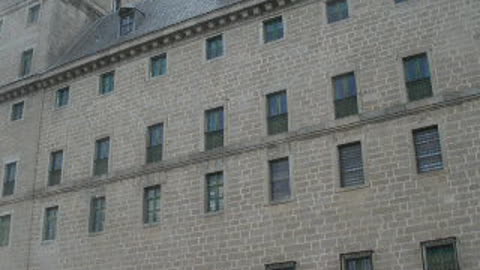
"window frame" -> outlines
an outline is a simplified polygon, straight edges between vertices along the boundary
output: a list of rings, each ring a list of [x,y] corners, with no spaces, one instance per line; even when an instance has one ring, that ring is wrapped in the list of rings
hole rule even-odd
[[[43,217],[43,221],[42,238],[41,236],[42,242],[52,242],[56,240],[57,239],[58,231],[58,223],[59,205],[54,205],[56,206],[52,206],[45,208]],[[53,238],[47,238],[48,231],[47,231],[49,223],[48,216],[48,212],[52,210],[55,210],[56,212],[54,223],[56,223],[54,225]]]
[[[2,248],[6,248],[10,247],[12,240],[12,235],[13,225],[12,227],[13,219],[13,212],[2,212],[4,213],[0,213],[0,219],[8,216],[9,217],[8,240],[6,244],[4,245],[0,245],[0,249]]]
[[[65,151],[63,149],[59,149],[50,152],[49,159],[47,178],[47,187],[52,187],[60,185],[62,183],[64,170]],[[54,166],[54,156],[52,155],[56,154],[60,153],[60,151],[62,155],[61,168],[58,170],[54,170],[56,171],[60,171],[59,182],[56,184],[51,185],[51,173],[54,171],[52,167]]]
[[[341,22],[346,21],[347,21],[352,18],[351,1],[349,0],[325,0],[324,5],[326,6],[324,7],[325,13],[325,23],[328,25],[334,25]],[[339,2],[337,1],[345,1],[347,6],[347,16],[344,18],[338,20],[332,21],[329,20],[329,15],[328,8],[329,3],[335,2]]]
[[[23,50],[21,54],[20,60],[20,64],[19,77],[20,78],[26,77],[32,74],[33,65],[34,55],[35,57],[35,52],[34,48],[28,48],[24,50]],[[29,64],[28,72],[25,72],[26,68],[25,61],[25,56],[27,53],[31,54]]]
[[[216,214],[221,213],[224,211],[225,207],[225,179],[224,172],[222,171],[218,171],[214,172],[211,172],[206,174],[204,178],[205,192],[205,213],[210,214]],[[218,184],[218,182],[215,186],[217,189],[217,196],[213,199],[215,199],[215,204],[216,210],[212,210],[210,207],[210,191],[209,187],[210,187],[209,183],[210,177],[217,177],[220,176],[221,178],[221,185]],[[223,190],[221,196],[219,196],[220,192],[217,188],[221,186]],[[218,177],[214,179],[218,181],[218,179]],[[220,201],[221,199],[222,203],[221,205]]]
[[[359,95],[359,90],[356,72],[352,70],[353,71],[345,72],[341,73],[332,77],[331,78],[332,89],[333,89],[332,93],[334,109],[334,116],[336,120],[347,118],[353,116],[357,116],[361,113],[359,101],[360,100]],[[336,98],[337,94],[337,89],[336,84],[337,80],[342,79],[343,79],[348,76],[353,76],[353,80],[355,88],[355,93],[354,97],[353,95],[339,99]],[[355,97],[355,113],[353,113],[345,115],[341,115],[339,116],[337,112],[337,103],[342,100],[346,100]]]
[[[10,197],[15,195],[17,187],[18,186],[20,161],[17,159],[13,160],[9,160],[3,163],[3,176],[1,180],[2,180],[1,191],[0,198]],[[15,177],[14,177],[12,193],[6,195],[4,194],[7,175],[7,166],[13,164],[15,164]]]
[[[208,62],[223,58],[224,56],[225,58],[226,50],[226,44],[225,37],[224,33],[217,33],[215,34],[210,36],[206,38],[205,37],[204,47],[204,51],[205,57],[204,59]],[[209,58],[209,42],[219,37],[220,37],[222,46],[220,55],[212,56],[214,57]]]
[[[266,132],[267,136],[272,136],[280,134],[284,134],[289,132],[291,127],[290,126],[289,100],[288,92],[285,88],[284,90],[276,91],[268,93],[265,96],[266,108],[265,106],[266,124]],[[286,112],[280,114],[270,115],[270,100],[273,96],[282,95],[284,94],[285,96]],[[279,132],[274,132],[272,133],[270,129],[270,122],[272,118],[280,118],[282,117],[286,117],[286,126],[287,124],[286,130]]]
[[[431,98],[435,96],[434,73],[432,69],[431,54],[428,50],[423,50],[419,51],[415,51],[408,54],[403,55],[400,59],[401,63],[401,71],[403,75],[403,81],[402,79],[403,88],[405,89],[406,99],[407,102],[412,102],[419,101]],[[412,80],[408,80],[407,75],[408,77],[408,72],[406,66],[407,61],[414,58],[424,56],[425,56],[426,60],[426,64],[428,65],[428,70],[429,76],[420,79]],[[430,95],[427,95],[420,98],[413,99],[410,97],[410,93],[409,89],[408,84],[424,80],[428,80],[431,88],[430,91]]]
[[[280,204],[280,203],[292,201],[294,198],[293,182],[292,171],[292,161],[290,157],[291,156],[282,156],[284,157],[280,157],[268,160],[268,202],[271,204]],[[277,162],[281,162],[283,161],[287,161],[288,173],[288,180],[287,178],[288,183],[289,193],[288,197],[280,199],[274,199],[273,192],[273,184],[274,184],[272,164]],[[282,179],[278,180],[277,178],[276,182],[283,181],[286,179]]]
[[[277,14],[270,17],[263,20],[262,19],[261,26],[261,43],[264,44],[270,44],[278,42],[283,40],[286,38],[287,30],[287,26],[285,18],[285,16],[281,14]],[[277,39],[269,40],[266,39],[267,35],[266,28],[266,23],[279,19],[279,17],[282,23],[282,37]]]
[[[55,91],[55,106],[53,106],[57,109],[59,109],[67,107],[70,105],[70,88],[69,86],[65,86],[65,87],[60,88]],[[61,104],[59,103],[60,99],[59,100],[60,95],[59,95],[61,91],[65,91],[66,89],[67,95],[66,102],[65,104]]]
[[[340,254],[340,258],[341,270],[348,270],[347,265],[347,261],[356,259],[360,259],[368,257],[370,259],[371,269],[372,270],[374,270],[374,262],[373,257],[374,251],[372,250],[366,250],[362,251],[352,252]]]
[[[204,143],[204,147],[205,151],[209,151],[211,150],[223,148],[225,145],[225,138],[226,122],[226,118],[225,107],[223,106],[218,106],[204,111],[204,126],[203,131]],[[209,131],[208,128],[209,123],[209,119],[208,117],[210,113],[214,113],[218,111],[221,111],[222,117],[222,128],[217,130]],[[217,133],[222,135],[222,144],[218,146],[212,147],[213,148],[208,147],[207,141],[210,135],[215,134]]]
[[[94,147],[93,169],[92,171],[93,171],[92,175],[95,177],[103,177],[107,176],[110,172],[112,148],[112,141],[111,137],[107,135],[108,136],[103,136],[95,140]],[[108,152],[108,158],[106,158],[107,162],[107,171],[103,174],[96,174],[96,166],[98,151],[98,143],[105,140],[108,140],[109,145]],[[105,159],[100,159],[103,160]]]
[[[98,92],[100,96],[107,96],[113,94],[115,91],[116,84],[115,79],[115,70],[110,70],[112,71],[105,72],[99,75],[99,88]],[[112,81],[112,90],[105,92],[103,86],[104,88],[104,79],[109,76],[113,76]]]
[[[133,10],[131,10],[127,12],[127,13],[119,15],[119,31],[118,33],[119,37],[123,37],[128,35],[135,31],[135,25],[136,27],[135,18],[135,11]],[[127,25],[129,29],[129,31],[125,33],[124,34],[123,30]],[[123,22],[125,19],[129,19],[128,24],[123,24]]]
[[[0,39],[2,36],[2,32],[4,31],[5,23],[5,17],[0,17]]]
[[[25,104],[26,104],[25,100],[21,100],[14,103],[12,103],[10,110],[10,122],[14,122],[22,120],[24,120],[25,112]],[[15,110],[14,109],[16,105],[20,105],[18,104],[22,104],[22,108],[21,117],[19,118],[14,118],[14,114]]]
[[[168,75],[169,64],[168,63],[168,54],[165,52],[158,54],[150,57],[148,61],[148,78],[156,78],[163,77]],[[161,73],[157,75],[154,75],[154,70],[153,66],[155,58],[156,59],[161,59],[164,58],[165,60],[165,69],[164,73]]]
[[[451,245],[453,246],[455,260],[456,262],[456,269],[454,270],[460,270],[461,268],[458,252],[458,242],[456,237],[447,237],[449,238],[444,238],[440,239],[424,241],[420,243],[422,252],[422,262],[423,270],[429,270],[428,266],[427,255],[427,249],[433,247],[438,247],[442,246]]]
[[[145,150],[145,163],[148,164],[155,164],[156,162],[160,162],[164,160],[165,144],[165,126],[164,122],[160,122],[147,126],[146,131],[146,136],[145,134],[146,139]],[[151,143],[151,134],[150,132],[152,128],[158,127],[161,126],[162,131],[161,142],[162,143],[152,146]],[[153,147],[158,147],[160,144],[161,150],[161,155],[159,160],[150,160],[149,157],[149,150]]]
[[[269,264],[265,264],[265,270],[281,270],[294,268],[292,269],[294,270],[296,269],[297,262],[295,261],[287,261],[285,262],[273,263]]]
[[[444,150],[445,148],[442,144],[442,138],[440,132],[440,128],[437,124],[433,124],[431,125],[423,126],[413,129],[411,132],[413,147],[416,171],[417,175],[423,175],[436,172],[444,171],[446,167],[446,162]],[[420,167],[419,159],[417,151],[416,134],[416,133],[428,130],[430,129],[436,129],[436,130],[438,137],[438,145],[440,149],[440,154],[439,152],[442,167],[441,168],[426,170],[428,171],[422,171]]]
[[[90,209],[88,225],[88,231],[90,235],[94,234],[93,235],[101,233],[105,231],[106,225],[106,211],[107,207],[106,202],[106,196],[101,195],[103,196],[98,196],[92,197],[90,201],[90,205],[89,209]],[[100,230],[94,230],[95,227],[96,217],[97,212],[96,211],[95,205],[94,203],[99,200],[103,200],[103,205],[101,209],[101,211],[103,211],[102,229]]]
[[[339,183],[339,187],[341,190],[345,190],[361,188],[369,185],[368,184],[368,183],[366,175],[365,162],[364,146],[361,140],[356,140],[350,142],[339,144],[336,147],[337,156],[338,168]],[[363,183],[361,184],[349,186],[344,185],[343,171],[342,166],[342,161],[341,148],[346,147],[357,145],[357,143],[360,147],[360,156],[362,164]]]
[[[41,14],[41,7],[42,7],[40,3],[34,3],[27,8],[27,14],[26,25],[28,26],[37,24],[40,20]],[[32,10],[34,9],[37,8],[37,15],[35,21],[32,21],[31,18]]]
[[[160,184],[156,185],[143,187],[143,224],[147,226],[152,225],[158,224],[161,222],[162,196],[162,188]],[[158,189],[158,196],[155,196],[154,200],[158,200],[158,209],[151,210],[155,213],[157,220],[153,221],[148,220],[150,210],[148,207],[149,198],[148,197],[148,191],[151,190],[155,190]]]

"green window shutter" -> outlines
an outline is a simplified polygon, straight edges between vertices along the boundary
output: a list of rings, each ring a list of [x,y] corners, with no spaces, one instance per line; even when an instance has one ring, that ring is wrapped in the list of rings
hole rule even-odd
[[[213,212],[222,211],[224,207],[224,192],[223,175],[222,171],[217,173],[213,173],[206,176],[207,186],[207,212]]]
[[[439,134],[437,125],[431,127],[415,130],[413,132],[418,172],[421,173],[437,170],[443,169],[443,163],[441,147]]]
[[[364,178],[363,163],[361,146],[360,142],[350,144],[338,146],[339,158],[340,171],[341,183],[341,187],[349,187],[363,185],[365,181]]]
[[[291,197],[290,179],[289,162],[289,158],[281,158],[283,159],[274,160],[269,162],[270,170],[270,192],[271,198],[270,198],[273,202],[286,200]]]

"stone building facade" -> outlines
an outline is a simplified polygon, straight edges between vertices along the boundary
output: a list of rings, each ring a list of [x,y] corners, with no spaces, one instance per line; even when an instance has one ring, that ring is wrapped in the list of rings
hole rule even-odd
[[[0,35],[0,154],[1,166],[0,231],[8,225],[8,239],[0,245],[0,270],[94,269],[253,270],[269,269],[342,270],[480,270],[480,0],[357,0],[335,1],[313,0],[217,0],[139,1],[111,11],[109,1],[14,1],[0,3],[0,19],[5,18]],[[409,64],[412,59],[419,59],[420,73],[428,74],[432,93],[412,97]],[[356,98],[346,117],[339,117],[339,85],[351,90],[347,96]],[[22,51],[35,47],[30,74],[20,77]],[[39,24],[24,27],[29,7],[40,3]],[[210,128],[223,134],[223,142],[208,150]],[[281,132],[271,134],[269,124],[277,112],[282,112]],[[423,137],[438,151],[424,159],[420,150]],[[222,108],[221,126],[209,125],[211,110]],[[152,147],[161,145],[159,161],[147,162]],[[162,127],[158,142],[150,131],[160,123]],[[271,102],[273,95],[281,93],[284,103]],[[15,180],[11,194],[3,194],[13,185],[6,179]],[[9,174],[9,164],[15,163],[15,174]],[[62,152],[57,168],[54,153]],[[20,116],[14,104],[23,104]],[[358,174],[349,178],[353,167]]]

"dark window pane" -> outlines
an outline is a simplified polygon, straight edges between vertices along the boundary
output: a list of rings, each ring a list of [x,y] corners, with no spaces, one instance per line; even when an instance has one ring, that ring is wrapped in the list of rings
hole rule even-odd
[[[148,224],[156,223],[160,221],[160,207],[161,191],[160,186],[153,186],[155,187],[151,187],[145,188],[144,193],[144,221],[147,225]]]
[[[32,61],[33,55],[33,49],[29,49],[31,50],[24,51],[22,54],[21,65],[20,76],[25,76],[30,74],[31,72]]]
[[[100,92],[101,94],[105,94],[113,91],[114,89],[114,72],[110,72],[108,73],[102,74],[100,80]]]
[[[53,152],[51,155],[49,175],[49,186],[57,185],[60,183],[62,174],[63,158],[63,151],[56,151],[58,152]]]
[[[205,143],[205,149],[208,150],[219,147],[222,147],[224,142],[224,112],[223,107],[212,109],[213,110],[206,111],[206,120]]]
[[[130,14],[123,15],[121,16],[120,21],[120,34],[121,36],[126,35],[131,32],[133,31],[134,25],[134,13],[128,13]]]
[[[207,185],[207,212],[214,212],[223,210],[224,205],[223,200],[223,173],[219,172],[219,173],[208,174],[206,177]]]
[[[36,5],[32,7],[29,10],[28,16],[28,20],[27,20],[29,24],[34,23],[36,23],[38,21],[40,9],[40,5]]]
[[[454,244],[447,244],[445,245],[435,246],[426,248],[426,256],[427,270],[458,270],[458,263],[456,258],[456,254]]]
[[[69,101],[69,88],[67,87],[65,88],[63,88],[57,91],[56,96],[56,103],[57,107],[62,107],[67,105]]]
[[[167,73],[167,56],[166,54],[162,54],[162,55],[151,58],[151,76],[154,77],[164,75]]]
[[[441,149],[440,140],[437,126],[413,131],[418,171],[421,172],[419,173],[443,169],[443,165]]]
[[[12,121],[19,120],[23,118],[24,104],[24,102],[20,102],[18,103],[17,103],[12,106],[11,119]]]
[[[284,158],[286,159],[282,159],[270,161],[270,166],[271,198],[272,201],[279,201],[289,199],[291,196],[290,181],[289,162],[288,158]]]
[[[344,74],[333,78],[334,91],[335,99],[335,112],[336,118],[347,117],[345,116],[353,115],[358,113],[357,96],[357,91],[355,77],[354,73]]]
[[[286,91],[275,93],[267,96],[267,106],[268,106],[267,110],[268,115],[267,119],[268,125],[268,134],[271,135],[288,131],[288,115],[287,98]]]
[[[268,20],[263,23],[264,41],[265,43],[281,39],[284,37],[284,29],[282,17],[277,17],[272,19]]]
[[[7,246],[9,243],[9,238],[11,222],[11,217],[10,215],[0,216],[0,246]]]
[[[331,0],[327,2],[327,13],[328,23],[332,23],[338,21],[348,18],[349,14],[348,11],[348,5],[347,0]]]
[[[346,270],[372,270],[373,268],[372,269],[371,257],[361,257],[363,258],[358,258],[350,259],[346,260]]]
[[[51,208],[47,208],[45,214],[44,221],[44,225],[43,240],[53,240],[56,238],[56,234],[57,220],[58,207],[53,207]]]
[[[13,195],[15,186],[17,171],[17,162],[13,162],[5,165],[5,172],[3,188],[3,193],[2,191],[3,196]]]
[[[219,35],[214,37],[207,39],[206,44],[206,56],[208,60],[211,59],[222,56],[223,54],[223,35]]]
[[[148,133],[147,156],[147,163],[155,162],[158,161],[162,160],[163,144],[163,124],[156,124],[158,125],[150,126],[148,129]]]
[[[433,96],[430,71],[427,55],[424,53],[409,57],[403,59],[406,84],[409,100],[413,101]]]
[[[356,186],[364,184],[363,160],[362,157],[361,145],[359,142],[346,145],[338,146],[339,153],[339,157],[341,182],[341,187],[347,187]]]
[[[288,262],[286,262],[270,264],[266,265],[265,268],[267,270],[295,270],[296,266],[296,262],[292,261]]]
[[[93,198],[91,204],[90,226],[90,232],[100,232],[104,230],[105,212],[105,199],[104,197],[101,197],[97,198]]]
[[[105,139],[97,140],[96,145],[96,152],[94,168],[94,175],[102,175],[107,173],[108,171],[109,150],[110,146],[110,139],[108,138],[103,138]]]

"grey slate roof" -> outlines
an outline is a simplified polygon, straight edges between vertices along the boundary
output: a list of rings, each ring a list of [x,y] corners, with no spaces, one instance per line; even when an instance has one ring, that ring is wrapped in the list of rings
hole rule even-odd
[[[127,35],[119,37],[118,33],[119,29],[119,17],[118,13],[109,14],[101,18],[82,34],[76,42],[59,60],[55,66],[59,66],[86,56],[92,55],[98,52],[135,38],[167,27],[210,12],[222,8],[226,7],[246,0],[146,0],[134,5],[135,8],[145,15],[144,20],[136,24],[136,29]]]

